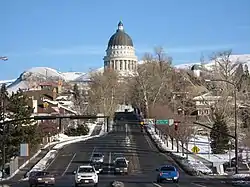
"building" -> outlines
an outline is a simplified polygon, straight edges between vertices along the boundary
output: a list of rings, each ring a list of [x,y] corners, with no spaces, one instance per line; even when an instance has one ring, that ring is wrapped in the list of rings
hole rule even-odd
[[[192,71],[194,76],[196,77],[200,77],[201,75],[201,66],[197,64],[196,64],[191,67],[191,71]]]
[[[118,25],[118,29],[117,29],[116,33],[113,34],[109,40],[108,45],[106,51],[106,56],[103,58],[104,62],[104,71],[108,69],[111,69],[117,71],[120,75],[125,76],[129,76],[133,75],[137,72],[138,60],[136,55],[135,54],[135,50],[132,39],[131,38],[124,30],[123,23],[120,21]]]
[[[195,104],[198,116],[203,116],[210,115],[211,113],[211,109],[221,98],[221,96],[214,96],[210,93],[206,93],[206,94],[201,95],[193,98],[193,101],[195,101]],[[228,98],[231,99],[231,97]]]

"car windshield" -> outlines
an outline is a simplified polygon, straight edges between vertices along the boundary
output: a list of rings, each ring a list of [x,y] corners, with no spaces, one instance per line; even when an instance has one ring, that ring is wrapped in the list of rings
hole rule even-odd
[[[117,160],[116,162],[116,166],[122,167],[126,167],[127,165],[126,161],[124,160]]]
[[[165,166],[161,168],[161,172],[162,170],[163,172],[166,171],[175,171],[175,168],[170,166]]]
[[[94,156],[92,157],[102,157],[102,154],[96,153],[92,155]]]
[[[79,168],[78,172],[81,173],[89,173],[94,172],[94,169],[92,168]]]

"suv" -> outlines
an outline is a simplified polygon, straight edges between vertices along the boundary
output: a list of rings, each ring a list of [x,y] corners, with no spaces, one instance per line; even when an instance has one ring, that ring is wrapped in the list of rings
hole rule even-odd
[[[94,153],[91,160],[93,162],[99,162],[103,163],[104,161],[104,155],[100,153]]]
[[[98,173],[95,169],[94,166],[88,165],[82,165],[84,166],[79,166],[77,170],[75,172],[74,170],[75,178],[75,187],[82,186],[93,186],[97,187],[98,183]]]

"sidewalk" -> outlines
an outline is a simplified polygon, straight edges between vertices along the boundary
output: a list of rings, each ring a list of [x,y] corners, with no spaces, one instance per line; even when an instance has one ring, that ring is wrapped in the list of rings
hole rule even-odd
[[[200,155],[195,154],[186,148],[184,146],[183,150],[184,148],[184,152],[185,156],[187,153],[189,157],[190,156],[196,160],[199,160],[200,161],[208,167],[211,168],[213,164],[212,163],[212,162],[206,159],[199,156]],[[182,154],[182,146],[179,142],[179,152],[177,152],[177,142],[175,141],[173,141],[173,148],[175,149],[172,149],[172,145],[171,141],[168,141],[168,146],[166,147],[172,151],[170,152],[174,152],[180,155]],[[158,134],[160,138],[161,138],[163,142],[166,142],[167,141],[165,137],[164,138],[164,134],[165,133],[161,132],[161,130],[157,128],[156,133],[157,131],[157,136]]]
[[[196,155],[195,155],[189,151],[185,150],[185,148],[184,147],[185,152],[184,157],[181,151],[182,148],[180,144],[179,147],[180,152],[177,152],[176,142],[174,142],[173,146],[173,150],[172,147],[171,141],[168,141],[168,147],[167,145],[167,141],[163,133],[158,129],[157,130],[155,134],[155,128],[150,126],[147,126],[147,131],[152,138],[161,150],[172,153],[178,163],[184,167],[188,172],[193,173],[202,174],[211,174],[212,172],[212,170],[202,162],[209,162],[206,160],[204,160]],[[188,153],[188,158],[186,157],[186,153]]]
[[[56,144],[52,144],[54,145],[51,145],[45,148],[46,149],[41,149],[41,151],[36,157],[29,161],[30,162],[21,169],[19,169],[19,172],[9,180],[13,180],[17,181],[25,177],[25,174],[36,164],[53,148]]]

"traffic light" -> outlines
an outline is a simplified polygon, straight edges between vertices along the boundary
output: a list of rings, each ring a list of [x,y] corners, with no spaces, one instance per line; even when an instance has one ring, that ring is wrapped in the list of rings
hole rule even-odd
[[[175,131],[179,130],[178,129],[178,123],[175,123],[174,126]]]
[[[180,121],[174,121],[174,128],[176,132],[178,130],[178,126],[180,123]]]

